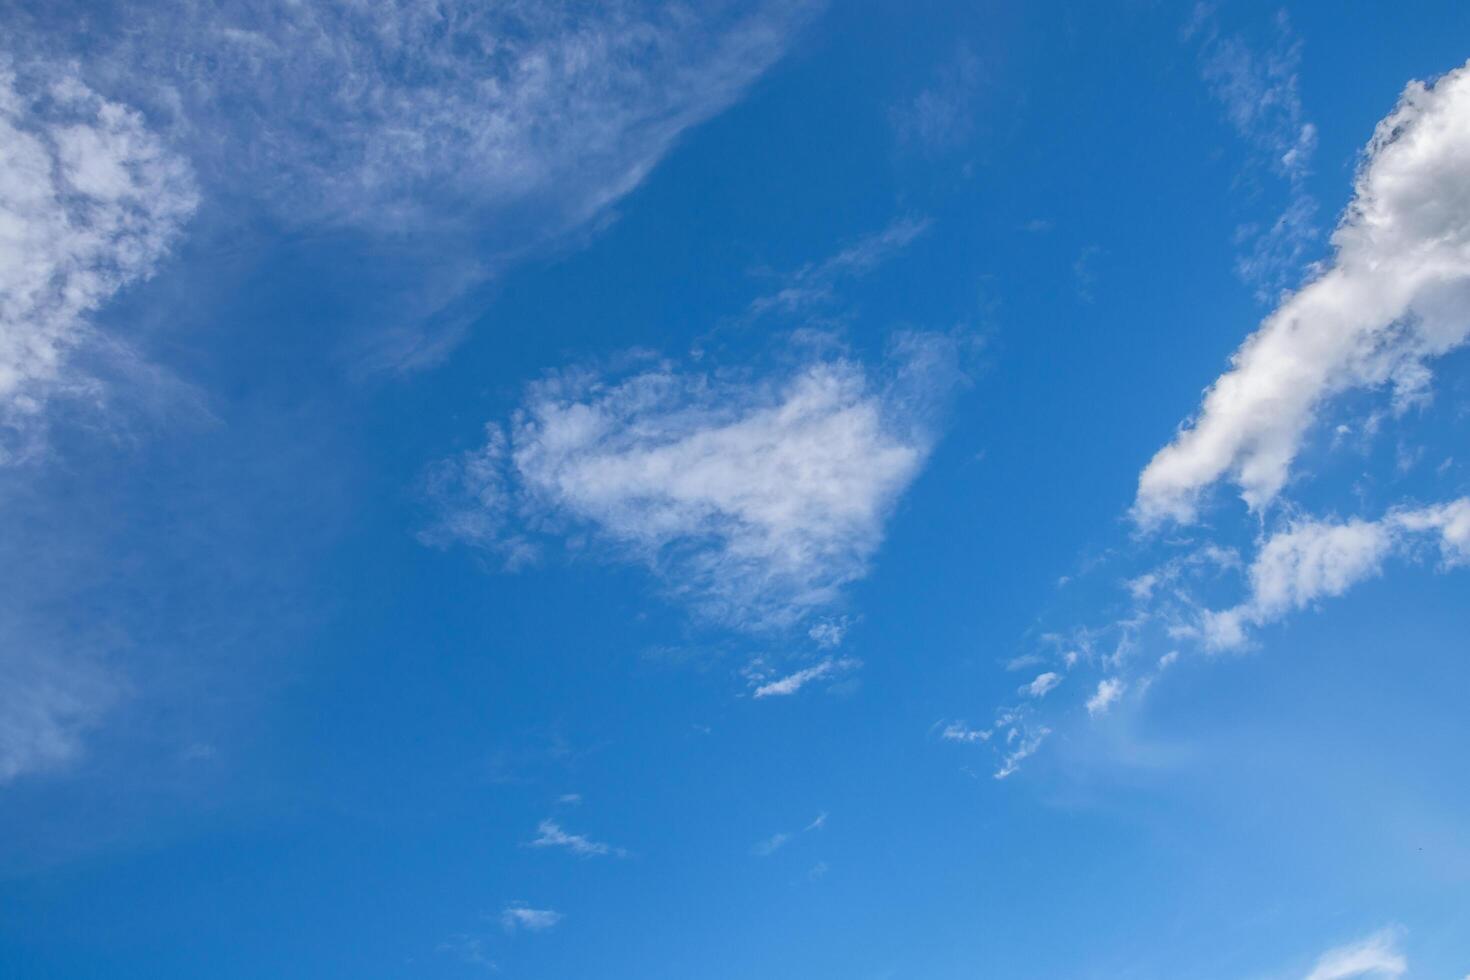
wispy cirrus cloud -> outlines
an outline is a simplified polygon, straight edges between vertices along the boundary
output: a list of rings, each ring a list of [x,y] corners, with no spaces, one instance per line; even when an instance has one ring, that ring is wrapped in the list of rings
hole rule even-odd
[[[176,225],[184,183],[160,164],[188,160],[206,201],[228,210],[264,206],[272,219],[295,229],[368,232],[402,264],[420,268],[421,294],[408,303],[407,322],[379,324],[359,338],[358,366],[366,370],[408,371],[439,363],[462,338],[475,314],[458,305],[528,251],[567,241],[639,185],[686,131],[731,105],[780,57],[821,4],[800,0],[676,7],[630,0],[586,6],[390,0],[368,6],[346,0],[288,4],[251,0],[225,5],[174,0],[140,6],[107,1],[89,6],[84,30],[65,4],[12,11],[9,55],[28,67],[67,64],[81,90],[91,87],[108,106],[134,105],[158,130],[152,144],[118,128],[139,129],[139,118],[108,109],[111,132],[83,147],[90,153],[148,153],[148,167],[131,167],[133,180],[158,172],[174,183],[154,219]],[[124,173],[119,160],[101,161],[88,173],[112,180]],[[64,222],[76,213],[57,199],[42,224]],[[134,277],[146,248],[133,247],[120,270]],[[430,256],[413,236],[427,230],[437,237]],[[94,208],[93,222],[111,220],[118,211]],[[7,131],[5,143],[34,156]],[[70,236],[67,248],[97,248]]]
[[[1387,929],[1351,943],[1336,947],[1322,954],[1304,980],[1356,980],[1363,977],[1372,980],[1395,980],[1409,972],[1407,959],[1398,947],[1399,932],[1395,929]]]
[[[594,840],[585,835],[566,832],[557,821],[548,818],[538,823],[537,836],[526,845],[535,848],[559,848],[581,857],[609,856],[625,857],[629,854],[625,849]]]
[[[1301,47],[1283,10],[1272,19],[1270,41],[1256,46],[1240,35],[1222,33],[1212,7],[1199,3],[1185,35],[1199,41],[1201,73],[1215,100],[1222,106],[1231,125],[1253,152],[1264,159],[1266,169],[1286,183],[1288,202],[1279,215],[1263,228],[1250,223],[1237,230],[1237,240],[1251,247],[1236,263],[1241,277],[1259,287],[1262,298],[1279,291],[1298,270],[1303,256],[1318,234],[1315,224],[1317,204],[1305,187],[1317,141],[1316,127],[1306,118],[1300,95],[1299,79]]]
[[[805,265],[783,277],[783,284],[776,291],[756,298],[750,303],[749,314],[755,316],[771,313],[797,314],[830,302],[835,298],[838,285],[844,280],[854,278],[869,272],[905,248],[927,231],[931,223],[930,219],[911,215],[897,218],[881,231],[863,236],[822,261]]]
[[[549,226],[581,221],[635,187],[684,130],[728,106],[784,52],[795,32],[820,6],[798,0],[679,8],[627,0],[581,7],[547,3],[487,5],[457,0],[428,4],[412,0],[386,0],[370,7],[344,0],[283,5],[255,0],[223,5],[168,0],[142,8],[104,3],[93,15],[102,24],[125,18],[129,28],[94,38],[86,60],[88,73],[173,118],[175,135],[216,181],[243,183],[275,200],[292,219],[334,220],[386,228],[426,218],[440,224],[516,204],[533,206]],[[71,37],[42,14],[31,22],[35,34],[64,50]]]
[[[936,335],[908,335],[876,373],[848,356],[822,354],[765,374],[688,370],[667,361],[624,378],[584,370],[561,373],[533,385],[507,425],[491,424],[485,446],[439,465],[431,474],[430,491],[441,507],[440,520],[424,536],[428,543],[468,542],[498,552],[512,568],[533,560],[547,542],[564,535],[591,534],[609,557],[646,566],[667,594],[687,602],[707,619],[748,630],[789,626],[838,602],[844,586],[861,577],[881,543],[887,515],[922,467],[934,439],[934,411],[958,378],[954,341]]]
[[[795,0],[679,8],[635,2],[581,6],[392,0],[367,6],[347,0],[286,4],[251,0],[225,5],[178,0],[142,5],[104,0],[86,5],[85,18],[71,4],[11,4],[0,44],[0,463],[38,457],[61,402],[112,409],[113,386],[178,387],[126,343],[135,324],[105,319],[110,301],[159,272],[189,230],[265,224],[334,247],[343,240],[370,239],[412,284],[383,320],[360,328],[359,368],[398,371],[428,366],[444,358],[479,311],[472,290],[531,251],[593,227],[667,155],[683,133],[730,105],[784,53],[819,6]],[[8,681],[0,705],[5,773],[52,770],[75,758],[125,684],[68,652],[65,640],[45,657],[7,650],[0,663]],[[51,660],[77,665],[65,678]]]
[[[1400,410],[1428,395],[1430,361],[1465,343],[1470,331],[1470,199],[1463,191],[1470,176],[1470,68],[1468,64],[1430,83],[1411,82],[1395,110],[1380,123],[1358,169],[1354,197],[1332,237],[1334,253],[1316,278],[1285,299],[1233,356],[1229,370],[1209,386],[1198,414],[1147,464],[1140,477],[1133,515],[1144,528],[1196,521],[1202,495],[1220,480],[1231,480],[1253,511],[1267,507],[1283,489],[1306,433],[1329,399],[1355,389],[1391,388]]]
[[[775,679],[761,681],[753,690],[752,697],[758,699],[793,695],[809,684],[859,666],[859,661],[853,658],[832,658],[828,657],[809,667],[803,668]]]
[[[38,447],[47,401],[61,394],[97,399],[101,383],[73,363],[80,348],[98,345],[93,315],[116,293],[153,274],[180,235],[198,200],[188,164],[168,149],[133,108],[102,97],[86,86],[72,69],[41,62],[19,72],[0,55],[0,465],[32,454]]]
[[[818,814],[814,819],[798,832],[780,831],[758,842],[751,847],[751,853],[758,857],[768,857],[796,839],[800,835],[823,829],[829,816],[825,811]]]

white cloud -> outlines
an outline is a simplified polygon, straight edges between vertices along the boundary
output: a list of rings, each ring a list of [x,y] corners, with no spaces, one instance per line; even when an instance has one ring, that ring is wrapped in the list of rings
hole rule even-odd
[[[1021,762],[1036,752],[1044,740],[1050,733],[1050,729],[1043,727],[1035,730],[1025,731],[1017,728],[1010,731],[1017,736],[1009,742],[1013,747],[1004,755],[1001,765],[994,774],[994,779],[1001,780],[1008,778],[1019,770]]]
[[[609,856],[626,857],[627,853],[624,849],[593,840],[581,834],[568,833],[554,820],[546,819],[539,822],[537,837],[530,841],[528,846],[539,848],[562,848],[576,855],[585,857],[598,856]]]
[[[767,838],[754,844],[750,850],[753,855],[761,857],[768,857],[795,839],[799,835],[784,831],[778,832]],[[801,833],[808,833],[824,829],[828,816],[825,811],[820,813],[807,825],[802,829]]]
[[[1416,535],[1433,534],[1445,568],[1470,562],[1470,497],[1423,508],[1398,508],[1377,522],[1354,519],[1341,523],[1303,519],[1272,535],[1263,543],[1249,570],[1250,595],[1245,602],[1228,610],[1204,612],[1201,625],[1202,638],[1209,648],[1228,649],[1243,645],[1248,640],[1248,628],[1276,621],[1293,611],[1307,608],[1320,599],[1340,596],[1353,586],[1380,573],[1384,559],[1412,545]]]
[[[838,282],[856,277],[872,270],[906,247],[926,231],[931,223],[929,219],[907,216],[896,219],[883,231],[865,236],[819,263],[808,264],[785,277],[784,285],[774,293],[756,298],[750,305],[749,311],[753,316],[774,312],[790,314],[833,300]]]
[[[68,366],[71,355],[94,338],[90,319],[105,302],[129,284],[151,276],[195,208],[195,194],[188,166],[165,149],[136,111],[98,96],[69,71],[39,66],[20,76],[0,58],[0,430],[10,430],[0,441],[0,463],[24,450],[48,398],[61,392],[83,392],[95,384]]]
[[[539,932],[549,930],[559,923],[563,917],[562,913],[547,909],[535,909],[519,903],[512,903],[503,909],[500,916],[501,925],[506,932],[527,931]]]
[[[1437,532],[1443,565],[1447,568],[1470,563],[1470,498],[1461,498],[1444,504],[1416,509],[1400,509],[1390,514],[1389,523],[1411,533]]]
[[[163,0],[141,6],[101,3],[95,18],[116,28],[80,32],[66,15],[41,8],[10,41],[14,53],[46,50],[57,63],[75,63],[86,82],[106,97],[140,107],[161,126],[170,146],[188,157],[215,201],[258,203],[289,224],[367,230],[392,243],[396,263],[409,267],[418,292],[357,341],[359,369],[405,371],[440,362],[465,334],[473,317],[455,304],[530,250],[562,242],[636,188],[688,130],[733,104],[780,56],[821,3],[791,0],[685,6],[623,0],[587,5],[540,3],[487,4],[464,0],[315,0],[309,3],[239,0],[229,5]],[[80,175],[105,183],[121,173],[102,162]],[[427,227],[434,230],[432,252],[413,236]]]
[[[1219,36],[1211,17],[1201,18],[1189,33],[1203,32],[1204,39],[1201,54],[1202,74],[1215,99],[1220,102],[1238,134],[1270,157],[1272,168],[1295,180],[1304,175],[1316,142],[1315,128],[1305,118],[1299,92],[1300,43],[1293,35],[1284,11],[1274,18],[1272,44],[1255,50],[1242,36]]]
[[[505,431],[492,425],[485,447],[442,465],[431,478],[431,492],[444,506],[443,518],[424,538],[431,543],[462,540],[499,550],[513,566],[536,552],[538,537],[588,534],[612,556],[650,567],[668,593],[686,600],[708,618],[745,628],[789,625],[838,601],[843,586],[863,576],[882,539],[885,520],[902,492],[920,471],[931,445],[929,410],[954,381],[952,344],[932,337],[909,337],[882,384],[851,359],[810,361],[774,379],[739,379],[723,373],[682,372],[667,364],[618,381],[579,371],[535,384]]]
[[[826,621],[817,623],[808,630],[808,635],[820,648],[831,649],[841,645],[846,634],[848,623],[844,620],[837,621]]]
[[[1288,201],[1280,215],[1264,228],[1251,222],[1237,229],[1236,242],[1249,248],[1236,262],[1240,277],[1258,286],[1258,295],[1265,299],[1275,295],[1299,269],[1306,249],[1319,234],[1314,222],[1318,204],[1304,189],[1317,139],[1316,127],[1306,119],[1300,96],[1298,75],[1302,48],[1283,10],[1272,19],[1270,42],[1255,45],[1242,36],[1221,36],[1212,11],[1200,6],[1187,34],[1201,37],[1201,73],[1214,98],[1222,105],[1234,130],[1262,158],[1270,171],[1287,182]]]
[[[1429,377],[1427,362],[1464,343],[1470,329],[1470,159],[1470,65],[1449,73],[1431,85],[1410,83],[1393,112],[1381,122],[1358,170],[1354,198],[1333,235],[1334,255],[1315,279],[1285,299],[1232,357],[1231,368],[1207,390],[1200,412],[1142,471],[1133,514],[1142,526],[1195,521],[1202,493],[1223,477],[1233,481],[1252,510],[1267,507],[1284,486],[1302,440],[1326,400],[1352,389],[1392,386],[1400,409],[1426,393]]]
[[[1095,692],[1085,704],[1089,715],[1096,717],[1105,713],[1122,695],[1126,686],[1125,682],[1118,678],[1106,678],[1099,682]]]
[[[1386,930],[1356,942],[1329,950],[1320,957],[1305,980],[1352,980],[1356,978],[1375,978],[1386,980],[1402,977],[1408,971],[1407,960],[1397,947],[1397,933],[1392,930]]]
[[[794,672],[779,679],[761,684],[753,691],[753,697],[757,699],[774,696],[788,696],[794,694],[806,685],[839,671],[849,669],[857,665],[857,661],[850,658],[833,659],[827,658],[815,665]]]
[[[1022,688],[1023,693],[1035,698],[1043,697],[1062,682],[1062,676],[1056,672],[1048,671],[1039,675]]]
[[[424,201],[442,222],[459,207],[467,220],[515,203],[530,205],[553,231],[584,220],[636,186],[686,129],[728,106],[779,57],[815,5],[783,0],[748,5],[716,4],[695,8],[615,0],[594,5],[486,4],[460,0],[387,0],[367,5],[349,0],[286,4],[249,0],[224,5],[168,1],[128,10],[129,28],[86,53],[92,72],[178,113],[179,134],[219,180],[238,180],[275,200],[291,218],[331,218],[389,228],[418,219]]]
[[[941,731],[940,736],[943,740],[964,743],[970,743],[980,741],[988,741],[992,735],[992,731],[988,729],[982,730],[972,729],[963,722],[948,722]]]

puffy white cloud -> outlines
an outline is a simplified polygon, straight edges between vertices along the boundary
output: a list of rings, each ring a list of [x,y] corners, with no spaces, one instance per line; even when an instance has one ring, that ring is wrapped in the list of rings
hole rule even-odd
[[[1416,509],[1402,509],[1390,515],[1391,524],[1408,532],[1421,533],[1433,532],[1438,534],[1443,564],[1448,567],[1470,563],[1470,498],[1461,498],[1444,504]]]
[[[520,903],[512,903],[503,909],[500,916],[501,927],[507,932],[526,931],[539,932],[549,930],[559,923],[563,917],[562,913],[553,910],[532,908]]]
[[[1357,583],[1379,574],[1386,558],[1411,546],[1418,537],[1429,533],[1437,541],[1445,567],[1470,562],[1470,497],[1431,507],[1395,509],[1378,521],[1355,519],[1340,523],[1312,520],[1298,521],[1269,537],[1261,546],[1249,570],[1249,596],[1243,604],[1221,611],[1207,611],[1202,617],[1201,634],[1207,646],[1217,649],[1237,648],[1248,640],[1248,627],[1276,621],[1292,611],[1306,608],[1321,599],[1340,596]]]
[[[1063,678],[1058,672],[1048,671],[1040,674],[1022,688],[1022,691],[1032,697],[1039,698],[1044,696],[1061,683]]]
[[[431,489],[446,506],[443,519],[425,538],[432,542],[460,539],[499,549],[513,565],[535,552],[537,537],[588,533],[614,555],[652,568],[666,590],[717,621],[748,628],[787,625],[838,600],[842,587],[863,575],[882,540],[885,520],[898,498],[922,468],[931,444],[928,410],[954,382],[953,346],[940,338],[916,337],[905,340],[884,381],[876,381],[859,363],[843,358],[821,358],[765,380],[677,370],[667,364],[617,381],[578,371],[535,384],[505,430],[493,425],[484,448],[447,463],[431,477]]]
[[[48,399],[60,391],[86,389],[91,382],[69,367],[68,357],[92,338],[91,316],[119,290],[153,273],[195,208],[196,198],[188,166],[164,147],[135,110],[96,95],[70,71],[37,66],[21,77],[0,59],[0,427],[10,430],[11,439],[0,440],[0,462],[19,452]]]
[[[1105,713],[1122,695],[1126,687],[1125,682],[1119,678],[1107,678],[1100,681],[1094,693],[1085,704],[1089,715],[1096,717]]]
[[[1352,980],[1356,978],[1378,978],[1382,980],[1393,980],[1408,973],[1407,959],[1398,949],[1396,931],[1385,930],[1356,942],[1332,949],[1322,954],[1305,980]]]
[[[1202,493],[1222,478],[1233,481],[1252,510],[1266,507],[1283,488],[1302,441],[1325,401],[1348,390],[1392,386],[1400,408],[1426,394],[1429,361],[1464,343],[1470,332],[1470,115],[1470,65],[1428,83],[1410,83],[1393,112],[1380,123],[1358,170],[1354,197],[1332,237],[1334,254],[1315,279],[1285,299],[1232,357],[1230,369],[1206,391],[1200,412],[1142,471],[1133,513],[1140,525],[1195,521]]]

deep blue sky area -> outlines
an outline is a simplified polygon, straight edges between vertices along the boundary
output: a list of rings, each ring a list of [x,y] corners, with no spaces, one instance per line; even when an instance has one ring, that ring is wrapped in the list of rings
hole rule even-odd
[[[1122,978],[1184,980],[1411,980],[1470,976],[1470,353],[1470,9],[1461,3],[755,4],[550,4],[0,0],[0,641],[0,976],[29,980],[217,978]]]

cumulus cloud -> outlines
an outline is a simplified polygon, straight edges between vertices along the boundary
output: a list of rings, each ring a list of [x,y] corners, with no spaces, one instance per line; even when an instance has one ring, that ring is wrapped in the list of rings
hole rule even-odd
[[[1142,470],[1133,515],[1143,527],[1196,520],[1202,494],[1222,478],[1232,481],[1253,511],[1269,506],[1284,486],[1302,441],[1326,401],[1352,389],[1391,387],[1399,409],[1425,396],[1429,382],[1428,362],[1465,342],[1470,330],[1470,128],[1470,68],[1468,64],[1431,83],[1413,82],[1405,89],[1396,108],[1380,123],[1358,169],[1353,199],[1332,237],[1333,254],[1316,278],[1285,299],[1232,357],[1230,369],[1206,391],[1200,412]]]
[[[165,148],[136,110],[96,95],[71,70],[38,65],[20,74],[0,59],[0,430],[0,463],[23,453],[47,400],[60,392],[85,392],[94,383],[69,366],[69,357],[94,339],[93,314],[118,291],[153,274],[197,205],[189,166]]]
[[[1397,933],[1393,930],[1386,930],[1352,943],[1332,949],[1322,954],[1305,980],[1352,980],[1356,978],[1377,978],[1381,980],[1395,980],[1408,972],[1407,958],[1398,950]]]
[[[549,930],[559,923],[563,917],[562,913],[553,910],[531,908],[522,903],[512,903],[503,909],[500,916],[501,927],[508,933],[523,931],[539,932]]]
[[[597,841],[581,834],[567,833],[555,820],[545,819],[538,824],[537,835],[527,846],[538,848],[561,848],[581,857],[604,856],[627,857],[626,850]]]
[[[1200,628],[1206,645],[1217,650],[1241,646],[1248,640],[1248,627],[1267,624],[1323,599],[1340,596],[1359,582],[1379,574],[1386,557],[1410,547],[1425,534],[1437,542],[1444,567],[1470,563],[1470,498],[1463,498],[1444,504],[1421,508],[1398,508],[1376,522],[1357,519],[1341,522],[1301,520],[1270,536],[1262,545],[1249,569],[1249,596],[1243,604],[1221,611],[1206,611]]]
[[[820,358],[763,378],[681,370],[667,363],[619,380],[584,371],[564,373],[534,385],[506,427],[491,425],[485,446],[436,468],[430,479],[431,494],[444,506],[442,520],[424,536],[431,544],[461,539],[496,550],[513,566],[531,559],[549,537],[589,534],[609,555],[648,566],[669,594],[687,601],[710,619],[747,629],[788,625],[837,602],[843,586],[861,577],[882,541],[884,524],[898,498],[918,473],[931,449],[930,409],[954,381],[953,345],[938,337],[909,337],[886,367],[887,378],[876,378],[852,359]]]

